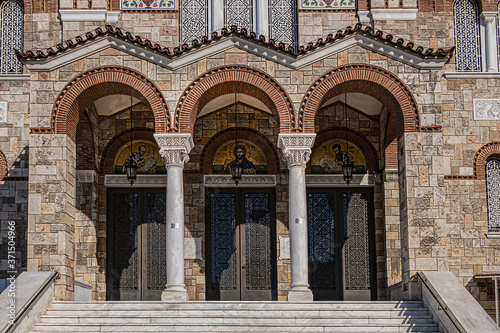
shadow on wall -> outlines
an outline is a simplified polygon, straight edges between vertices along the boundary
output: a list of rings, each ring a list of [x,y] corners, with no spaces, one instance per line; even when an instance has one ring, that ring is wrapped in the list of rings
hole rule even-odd
[[[27,237],[28,215],[28,157],[29,147],[26,145],[9,168],[7,177],[2,181],[0,181],[0,237],[2,246],[0,246],[0,279],[5,279],[10,276],[10,271],[15,271],[17,276],[22,272],[27,270]],[[15,259],[14,268],[9,260],[13,258],[8,255],[14,255]],[[4,288],[0,281],[0,290]]]
[[[495,298],[494,281],[491,279],[485,279],[471,278],[465,286],[466,288],[471,294],[486,311],[491,316],[494,321],[495,319]]]

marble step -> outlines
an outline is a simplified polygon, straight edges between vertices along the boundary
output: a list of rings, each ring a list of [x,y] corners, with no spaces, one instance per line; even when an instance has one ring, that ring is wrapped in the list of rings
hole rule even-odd
[[[191,325],[187,326],[181,325],[175,325],[168,327],[151,324],[131,325],[117,325],[113,324],[107,325],[71,325],[67,324],[63,325],[48,325],[41,323],[36,325],[36,332],[162,332],[160,331],[169,332],[388,332],[440,332],[436,324],[425,324],[415,325],[407,324],[374,326],[361,325],[349,326],[320,326],[300,325],[283,327],[283,325],[254,325],[248,324],[239,326],[233,325],[222,326],[218,325]]]
[[[119,301],[117,302],[109,301],[78,302],[64,301],[53,302],[52,309],[70,309],[77,310],[84,309],[86,310],[100,308],[100,309],[109,308],[117,309],[144,310],[175,309],[208,309],[212,310],[221,309],[232,309],[295,310],[387,310],[391,309],[400,310],[414,308],[423,308],[423,302],[411,302],[407,301],[401,302],[305,302],[296,303],[282,302],[167,302],[129,302]]]
[[[40,319],[43,324],[61,325],[66,324],[74,325],[83,324],[107,325],[114,324],[119,325],[132,324],[183,325],[190,325],[194,323],[203,323],[203,326],[212,325],[248,325],[249,322],[253,325],[277,325],[284,326],[297,325],[320,326],[329,326],[346,325],[350,326],[365,325],[371,325],[380,326],[389,325],[412,324],[416,325],[423,324],[433,324],[432,316],[414,317],[384,318],[311,318],[256,317],[227,316],[211,318],[197,317],[172,318],[152,317],[86,317],[58,317],[45,315]]]
[[[276,317],[310,317],[333,318],[396,318],[404,316],[427,316],[428,312],[426,308],[396,309],[382,310],[267,310],[257,309],[253,310],[249,309],[218,309],[214,310],[206,309],[185,309],[181,310],[175,309],[148,310],[140,309],[142,310],[118,309],[114,308],[108,309],[81,309],[77,310],[71,309],[51,309],[47,310],[47,315],[65,317],[71,316],[84,317],[117,317],[124,316],[128,317],[132,316],[137,317],[205,317],[230,316],[263,317],[267,316]]]

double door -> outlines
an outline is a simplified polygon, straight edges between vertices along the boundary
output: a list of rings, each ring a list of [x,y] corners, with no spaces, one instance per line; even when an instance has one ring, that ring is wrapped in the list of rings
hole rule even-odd
[[[206,191],[206,244],[207,258],[206,283],[208,300],[271,300],[277,298],[276,283],[275,204],[274,189],[243,189],[227,190],[215,189]]]
[[[107,264],[107,300],[161,300],[161,292],[165,289],[166,281],[166,231],[165,227],[166,205],[166,189],[109,189],[108,194]]]
[[[373,207],[373,193],[371,189],[307,189],[308,218],[309,256],[309,282],[315,300],[374,300],[376,296],[376,282]]]

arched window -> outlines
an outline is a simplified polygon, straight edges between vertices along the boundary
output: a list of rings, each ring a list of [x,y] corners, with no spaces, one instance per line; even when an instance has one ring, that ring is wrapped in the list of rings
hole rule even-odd
[[[182,0],[180,5],[181,21],[181,42],[190,44],[194,39],[198,39],[212,32],[219,31],[223,27],[228,27],[235,25],[238,29],[245,28],[249,31],[257,32],[258,35],[263,35],[268,38],[272,38],[277,42],[282,42],[288,45],[296,46],[297,26],[297,8],[295,0]],[[222,6],[224,10],[221,12]]]
[[[24,9],[22,1],[16,0],[4,0],[0,5],[1,20],[0,61],[0,74],[22,74],[22,63],[17,59],[14,49],[22,50],[23,48]]]
[[[454,0],[454,7],[455,30],[456,50],[456,61],[457,71],[464,72],[470,72],[481,71],[481,62],[479,38],[479,25],[478,6],[474,0]]]
[[[486,178],[487,192],[488,214],[488,224],[489,230],[500,230],[500,159],[496,157],[492,157],[487,160],[486,165]]]

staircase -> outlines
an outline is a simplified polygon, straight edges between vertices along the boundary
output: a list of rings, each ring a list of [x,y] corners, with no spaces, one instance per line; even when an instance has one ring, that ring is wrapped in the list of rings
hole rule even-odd
[[[179,332],[355,332],[359,333],[368,332],[441,332],[422,302],[407,301],[397,302],[319,302],[298,303],[278,302],[185,302],[173,303],[151,302],[59,302],[53,303],[47,312],[35,326],[33,332]]]

